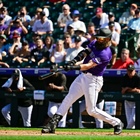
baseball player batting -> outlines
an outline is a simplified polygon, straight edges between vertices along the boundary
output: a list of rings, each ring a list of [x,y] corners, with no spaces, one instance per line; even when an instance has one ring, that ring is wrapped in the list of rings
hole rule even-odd
[[[123,127],[123,124],[119,118],[113,117],[105,112],[97,108],[96,105],[97,100],[99,91],[100,91],[103,85],[103,74],[106,68],[112,57],[112,54],[109,46],[110,44],[111,36],[111,32],[109,29],[105,28],[101,28],[97,34],[96,36],[96,40],[95,40],[84,50],[79,53],[68,65],[64,65],[64,70],[68,71],[69,70],[81,70],[82,72],[73,82],[70,87],[69,92],[65,98],[64,99],[57,112],[50,120],[47,125],[43,127],[44,128],[40,131],[43,133],[54,133],[58,123],[62,118],[68,110],[73,103],[78,99],[84,95],[86,104],[86,109],[89,115],[104,121],[110,124],[114,127],[114,133],[115,135],[119,135],[122,131]],[[83,63],[81,63],[82,61],[83,59]]]

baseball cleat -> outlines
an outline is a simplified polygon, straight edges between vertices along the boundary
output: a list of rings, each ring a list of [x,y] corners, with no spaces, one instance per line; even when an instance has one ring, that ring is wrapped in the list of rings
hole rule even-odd
[[[62,116],[57,114],[55,114],[50,120],[46,126],[45,125],[41,131],[41,133],[50,133],[54,134],[55,132],[55,130],[59,121],[62,119]]]
[[[48,125],[44,127],[41,131],[41,133],[50,133],[54,134],[55,132],[55,128],[54,130],[50,129],[52,128],[50,127]]]
[[[118,125],[114,126],[114,133],[115,135],[119,135],[122,131],[123,127],[124,126],[122,122],[121,121]]]

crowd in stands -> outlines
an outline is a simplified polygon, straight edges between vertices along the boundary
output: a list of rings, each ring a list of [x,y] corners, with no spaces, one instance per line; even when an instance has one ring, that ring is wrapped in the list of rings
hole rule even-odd
[[[127,2],[122,0],[118,1],[104,0],[78,0],[80,1],[72,0],[51,0],[44,2],[44,0],[40,1],[35,0],[31,2],[28,2],[28,5],[20,0],[17,0],[12,8],[17,9],[16,14],[12,14],[10,4],[8,5],[6,0],[0,0],[0,67],[10,68],[38,68],[43,68],[50,67],[50,63],[55,64],[62,65],[67,62],[72,60],[78,53],[89,45],[96,41],[96,37],[95,36],[99,29],[100,28],[108,28],[111,30],[112,34],[110,47],[112,52],[112,59],[108,67],[112,69],[127,69],[130,64],[135,66],[132,71],[128,70],[128,73],[132,72],[136,68],[140,68],[140,8],[139,10],[140,3],[129,2],[129,8]],[[52,78],[52,83],[46,83],[46,90],[48,86],[54,90],[58,89],[59,86],[62,87],[60,83],[61,79],[55,80]],[[113,11],[113,2],[120,5],[120,7],[123,2],[123,6],[127,5],[127,7],[123,7],[121,13],[120,17],[117,16],[117,9]],[[59,106],[61,102],[56,102],[50,101],[48,115],[50,118],[55,113],[50,110],[54,104]],[[103,128],[103,121],[96,124],[98,128]],[[65,127],[65,117],[63,123],[60,127]],[[131,40],[127,42],[127,39],[132,38]],[[3,108],[3,112],[6,110],[7,113],[7,109]],[[45,2],[46,5],[39,4],[39,2],[44,4]],[[81,7],[82,2],[85,7]],[[104,100],[101,107],[103,109]],[[80,113],[85,109],[84,106]],[[27,125],[24,121],[24,126],[28,126]],[[14,7],[18,5],[18,9]],[[112,9],[108,6],[111,5]],[[32,14],[30,13],[33,8]],[[91,6],[92,4],[92,8],[88,8]],[[83,101],[83,107],[85,103]],[[10,108],[8,105],[8,111]],[[122,42],[123,38],[125,40]],[[87,8],[87,4],[89,7]],[[83,127],[81,123],[81,127]]]
[[[58,3],[48,2],[48,6],[44,5],[42,7],[38,7],[34,4],[34,10],[30,16],[30,11],[26,5],[19,6],[16,14],[11,16],[10,14],[9,8],[4,1],[0,0],[0,67],[37,67],[41,68],[44,67],[48,67],[51,62],[54,63],[62,64],[74,58],[78,52],[85,48],[89,44],[96,40],[95,35],[99,28],[109,28],[112,32],[111,44],[110,44],[112,52],[112,59],[108,68],[120,68],[114,66],[118,58],[121,57],[120,51],[120,43],[122,48],[127,48],[130,52],[130,56],[132,59],[136,58],[136,54],[137,50],[140,46],[140,39],[139,34],[132,39],[128,42],[128,46],[124,45],[122,47],[121,37],[122,39],[122,33],[126,30],[134,35],[135,33],[139,33],[140,29],[140,12],[139,5],[132,2],[126,12],[122,13],[119,19],[115,18],[116,14],[111,11],[106,12],[104,6],[108,0],[100,1],[89,1],[89,3],[101,3],[92,9],[92,16],[88,19],[84,19],[84,12],[90,12],[88,11],[79,11],[80,7],[74,8],[71,1],[59,1]],[[59,13],[55,14],[57,9],[59,4]],[[53,8],[48,7],[53,4]],[[88,1],[85,1],[84,0],[85,5]],[[122,61],[120,64],[125,62]],[[51,10],[54,9],[54,11]]]

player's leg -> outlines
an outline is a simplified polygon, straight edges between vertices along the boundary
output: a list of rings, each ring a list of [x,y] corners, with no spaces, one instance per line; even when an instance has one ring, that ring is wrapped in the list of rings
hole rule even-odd
[[[83,89],[85,89],[84,93],[86,102],[87,110],[87,111],[89,115],[104,121],[110,124],[114,127],[114,134],[120,134],[122,130],[122,124],[120,120],[120,119],[113,117],[105,112],[105,111],[102,110],[97,108],[96,106],[98,95],[99,92],[103,84],[103,78],[100,76],[92,76],[92,78],[89,78],[88,75],[85,79],[85,84],[86,82],[85,86],[87,86]]]
[[[58,127],[66,127],[66,121],[67,113],[66,113],[59,122],[58,125]]]
[[[132,106],[132,124],[131,122],[132,126],[131,125],[132,129],[135,129],[135,117],[136,119],[135,112],[136,106],[135,105],[135,101]]]
[[[103,121],[97,118],[95,118],[96,126],[96,128],[103,128]],[[95,106],[98,106],[96,107],[100,109],[103,110],[104,104],[104,100],[102,100]]]
[[[57,114],[59,114],[63,116],[68,110],[76,100],[83,96],[83,86],[82,88],[83,84],[83,76],[82,74],[78,76],[71,85],[69,89],[69,93],[67,95],[64,99],[57,112]]]
[[[128,125],[130,121],[128,120],[130,120],[131,110],[129,106],[129,104],[127,100],[124,101],[125,112],[127,124],[126,128],[130,128],[129,127]]]
[[[49,101],[48,110],[48,115],[50,118],[53,117],[53,116],[57,111],[60,105],[60,103],[57,103]],[[66,120],[67,112],[63,117],[58,124],[58,127],[65,127],[66,125]]]
[[[31,117],[32,113],[33,105],[28,106],[30,107],[22,107],[18,106],[18,110],[21,114],[23,121],[24,126],[27,127],[31,127]]]
[[[83,78],[82,74],[80,74],[74,81],[71,85],[69,91],[69,92],[62,102],[62,103],[59,108],[57,112],[48,123],[42,130],[42,133],[54,133],[58,123],[66,113],[72,104],[78,99],[83,96],[82,84]]]
[[[48,112],[47,113],[50,118],[54,116],[53,115],[57,112],[58,107],[57,109],[57,105],[58,103],[53,102],[49,101],[48,106]]]
[[[11,108],[11,104],[7,104],[9,105],[4,106],[1,111],[2,113],[2,114],[9,125],[11,124],[11,118],[10,114]]]
[[[83,124],[82,123],[82,114],[81,113],[86,110],[85,100],[82,100],[80,104],[79,105],[79,128],[84,128]]]
[[[135,102],[133,102],[125,100],[124,103],[125,108],[125,112],[126,116],[127,124],[126,128],[130,129],[134,129],[135,127]]]
[[[131,113],[129,122],[127,128],[134,129],[135,129],[135,102],[132,102],[131,106],[132,104],[131,108],[132,112]]]
[[[84,128],[83,124],[82,123],[82,117],[81,113],[85,110],[86,110],[85,100],[83,100],[82,102],[81,100],[80,107],[79,111],[80,109],[79,120],[79,128]],[[96,128],[103,128],[103,121],[97,118],[95,118],[96,126]],[[102,100],[96,105],[99,109],[103,110],[104,104],[104,100]]]

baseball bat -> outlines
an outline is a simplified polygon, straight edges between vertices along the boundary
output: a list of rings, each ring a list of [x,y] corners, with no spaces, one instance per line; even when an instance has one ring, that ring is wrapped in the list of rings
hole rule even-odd
[[[50,77],[54,75],[58,72],[62,71],[64,69],[60,69],[53,72],[50,72],[39,76],[39,80],[43,80]]]

